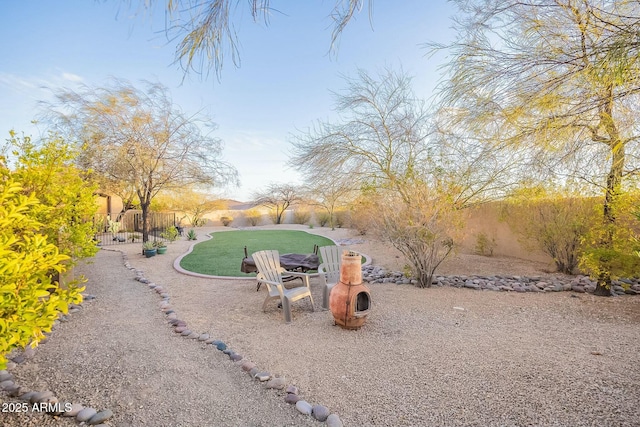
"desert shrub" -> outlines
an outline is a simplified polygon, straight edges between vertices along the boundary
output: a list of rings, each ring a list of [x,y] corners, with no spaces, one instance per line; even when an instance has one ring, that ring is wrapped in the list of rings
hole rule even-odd
[[[311,218],[311,214],[310,211],[301,209],[297,209],[293,211],[293,222],[296,224],[305,224],[309,222]]]
[[[251,226],[256,226],[261,223],[262,215],[257,209],[249,209],[244,214],[247,221]]]
[[[411,202],[402,199],[396,194],[386,194],[376,199],[379,210],[372,214],[371,221],[376,226],[372,229],[402,253],[410,265],[413,274],[416,278],[416,287],[431,287],[435,271],[442,262],[454,249],[454,243],[458,236],[461,225],[460,212],[448,195],[432,192],[425,188],[415,188],[416,195]]]
[[[350,227],[356,230],[361,235],[366,235],[372,224],[372,213],[376,212],[377,208],[370,198],[365,196],[358,199],[351,206],[349,215],[350,221]]]
[[[160,237],[170,242],[172,242],[176,241],[179,235],[179,233],[178,229],[174,226],[169,226],[165,231],[160,234]]]
[[[186,236],[188,240],[197,240],[197,234],[195,230],[194,229],[190,229],[187,234],[187,236]]]
[[[195,227],[201,227],[205,226],[208,222],[208,220],[207,218],[197,217],[193,217],[191,221],[191,225]]]
[[[598,216],[593,207],[594,203],[593,199],[577,197],[559,192],[550,193],[540,189],[526,189],[518,197],[508,202],[503,208],[502,217],[513,231],[517,233],[519,242],[526,248],[530,250],[539,249],[551,256],[555,263],[558,271],[568,274],[573,274],[577,267],[585,238],[592,226],[597,223]]]
[[[320,226],[320,227],[324,227],[325,226],[330,222],[330,218],[331,218],[329,213],[325,211],[320,211],[322,212],[316,213],[316,220]]]
[[[474,252],[479,255],[486,256],[493,256],[494,251],[497,244],[494,237],[489,238],[486,233],[481,232],[476,235],[476,243],[474,248]]]
[[[284,213],[280,214],[279,213],[278,211],[274,209],[270,209],[267,215],[270,220],[273,224],[280,224],[283,219],[284,215]]]
[[[220,219],[221,223],[226,227],[230,225],[233,220],[233,218],[228,216],[222,216]]]
[[[339,210],[335,211],[334,220],[335,226],[339,228],[348,227],[349,227],[350,223],[351,215],[349,211],[344,209]],[[359,228],[358,231],[360,231]],[[363,234],[365,233],[360,233]]]

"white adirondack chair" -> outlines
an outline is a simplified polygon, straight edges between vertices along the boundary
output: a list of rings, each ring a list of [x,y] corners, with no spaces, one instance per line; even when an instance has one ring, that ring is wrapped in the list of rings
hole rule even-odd
[[[323,262],[318,266],[318,271],[321,283],[323,287],[323,309],[329,309],[330,294],[333,287],[337,284],[340,278],[341,255],[344,248],[334,245],[324,246],[319,248],[320,254]]]
[[[258,272],[256,276],[258,283],[264,283],[267,287],[268,294],[263,304],[263,311],[265,311],[269,301],[273,299],[279,299],[282,303],[284,318],[286,323],[290,323],[292,318],[291,311],[291,303],[306,297],[310,299],[312,310],[315,310],[310,288],[309,278],[310,274],[305,273],[288,271],[280,266],[280,257],[277,250],[266,250],[253,253],[252,257],[255,262]],[[285,288],[283,281],[283,273],[287,276],[293,276],[300,277],[303,281],[303,285],[289,289]]]

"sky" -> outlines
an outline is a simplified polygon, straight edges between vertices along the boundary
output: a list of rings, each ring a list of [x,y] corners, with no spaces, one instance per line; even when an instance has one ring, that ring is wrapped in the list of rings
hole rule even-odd
[[[174,104],[187,114],[198,114],[218,124],[212,135],[224,141],[223,160],[233,165],[239,172],[241,187],[215,190],[218,196],[243,201],[251,201],[252,194],[272,183],[302,183],[302,175],[287,166],[291,136],[303,132],[319,121],[335,121],[334,96],[346,87],[344,77],[354,77],[360,68],[374,75],[386,67],[405,72],[413,78],[414,90],[418,96],[429,100],[442,77],[440,67],[446,59],[444,51],[431,56],[424,44],[428,42],[447,43],[454,37],[451,27],[456,6],[445,0],[374,0],[371,21],[367,7],[346,27],[334,52],[330,53],[332,22],[329,16],[336,0],[272,0],[269,24],[255,23],[251,18],[247,0],[240,0],[234,14],[234,25],[239,38],[241,64],[237,69],[228,57],[218,80],[213,72],[208,76],[186,75],[174,61],[176,42],[169,40],[165,32],[164,1],[157,1],[152,11],[141,8],[142,0],[30,0],[12,1],[0,0],[0,16],[4,17],[0,32],[0,133],[6,140],[11,129],[37,138],[47,127],[32,124],[39,112],[38,101],[52,100],[52,91],[64,88],[75,89],[80,84],[96,87],[108,85],[111,78],[126,79],[140,88],[143,80],[161,83],[169,89]]]

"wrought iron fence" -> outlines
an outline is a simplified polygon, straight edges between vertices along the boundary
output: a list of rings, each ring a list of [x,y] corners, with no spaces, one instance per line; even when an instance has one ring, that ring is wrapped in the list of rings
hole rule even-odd
[[[98,245],[111,245],[129,243],[142,242],[142,233],[143,229],[142,212],[138,210],[129,210],[120,214],[114,219],[108,214],[96,214],[94,218],[94,223],[96,231],[95,239]],[[164,240],[161,236],[168,228],[177,225],[175,212],[149,212],[149,218],[150,228],[149,239],[153,241]]]

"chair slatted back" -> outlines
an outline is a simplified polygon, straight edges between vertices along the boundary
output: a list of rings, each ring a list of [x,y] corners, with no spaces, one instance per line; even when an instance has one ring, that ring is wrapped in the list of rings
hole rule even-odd
[[[266,280],[282,284],[282,277],[281,273],[285,270],[280,265],[280,261],[279,252],[276,250],[264,250],[252,254],[252,257],[256,265],[258,272],[262,273]]]
[[[338,283],[340,276],[340,268],[342,257],[342,252],[340,247],[335,245],[331,245],[327,246],[323,246],[319,248],[321,256],[327,283]]]

